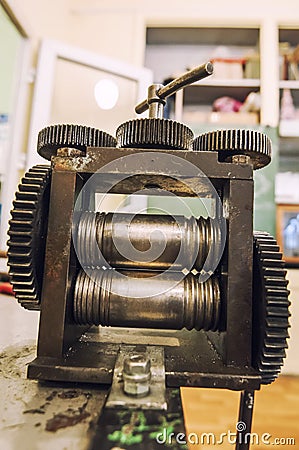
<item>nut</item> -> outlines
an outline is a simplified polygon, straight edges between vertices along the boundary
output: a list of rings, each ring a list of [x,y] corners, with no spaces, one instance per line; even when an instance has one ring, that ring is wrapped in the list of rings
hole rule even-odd
[[[84,156],[84,152],[81,150],[73,148],[66,147],[62,147],[62,148],[57,149],[57,156],[64,157],[71,157]]]
[[[232,158],[232,162],[235,163],[244,164],[248,164],[250,160],[250,157],[247,155],[240,154],[236,155],[233,155]]]
[[[129,395],[141,397],[141,396],[145,396],[149,393],[151,373],[150,369],[151,365],[150,360],[145,354],[137,354],[124,358],[123,371],[124,392]]]

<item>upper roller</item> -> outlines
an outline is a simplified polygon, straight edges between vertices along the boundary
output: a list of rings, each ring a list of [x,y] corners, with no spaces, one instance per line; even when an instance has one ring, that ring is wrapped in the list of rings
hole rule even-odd
[[[51,157],[56,155],[57,150],[64,147],[76,149],[84,153],[87,147],[115,147],[116,141],[114,137],[107,133],[101,130],[85,126],[69,124],[59,124],[46,127],[40,131],[38,135],[37,150],[39,154],[47,160],[51,160]]]
[[[259,169],[269,164],[271,160],[271,141],[266,134],[260,132],[255,130],[245,129],[222,129],[201,134],[193,141],[193,149],[197,151],[217,151],[219,155],[219,160],[225,160],[229,157],[236,155],[245,155],[249,157],[254,169]]]
[[[201,271],[204,266],[204,271],[210,271],[213,267],[214,258],[219,258],[219,243],[221,239],[219,225],[216,221],[210,218],[205,219],[201,217],[197,219],[193,217],[159,215],[149,214],[107,213],[83,212],[73,236],[79,261],[82,267],[97,267],[101,266],[127,269],[154,270],[165,270],[180,271],[184,269]]]

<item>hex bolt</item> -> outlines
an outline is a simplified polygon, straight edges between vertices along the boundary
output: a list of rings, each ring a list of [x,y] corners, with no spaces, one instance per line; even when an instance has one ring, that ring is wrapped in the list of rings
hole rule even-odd
[[[239,155],[233,155],[231,159],[233,163],[242,164],[248,164],[250,161],[250,157],[247,155],[237,154]]]
[[[67,147],[60,147],[62,148],[58,148],[56,154],[61,157],[71,157],[84,156],[85,153],[78,149]]]
[[[151,362],[149,358],[146,354],[133,354],[133,355],[125,357],[123,365],[123,387],[125,394],[132,396],[138,397],[142,397],[148,395],[150,389],[151,369]]]

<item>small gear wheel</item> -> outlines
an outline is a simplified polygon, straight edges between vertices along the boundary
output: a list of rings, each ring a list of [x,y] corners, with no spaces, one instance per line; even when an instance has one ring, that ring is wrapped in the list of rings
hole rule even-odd
[[[142,118],[128,121],[120,125],[116,131],[117,147],[122,148],[146,148],[175,149],[188,150],[192,149],[193,133],[187,126],[178,122],[166,119],[154,118]]]
[[[79,125],[61,124],[46,127],[38,133],[37,152],[44,158],[51,161],[51,157],[56,155],[57,149],[64,147],[76,149],[84,153],[87,147],[116,147],[116,139],[108,133],[97,129]]]
[[[223,129],[205,133],[198,136],[193,142],[193,149],[196,151],[217,151],[219,156],[219,161],[224,161],[229,157],[236,155],[244,155],[249,157],[254,169],[258,169],[264,167],[270,163],[271,159],[271,141],[266,134],[254,130],[246,129]]]
[[[284,263],[276,241],[271,235],[265,232],[254,232],[254,239],[253,272],[253,362],[254,366],[259,372],[262,378],[262,384],[268,384],[273,382],[280,372],[283,362],[287,345],[289,322],[289,307],[290,303],[288,299],[289,293],[287,288],[286,271],[284,267]]]
[[[19,303],[25,308],[31,310],[38,310],[40,307],[40,300],[43,274],[48,215],[51,173],[50,166],[38,165],[31,168],[22,179],[18,187],[12,209],[8,232],[9,238],[8,243],[8,263],[12,286],[16,297]]]

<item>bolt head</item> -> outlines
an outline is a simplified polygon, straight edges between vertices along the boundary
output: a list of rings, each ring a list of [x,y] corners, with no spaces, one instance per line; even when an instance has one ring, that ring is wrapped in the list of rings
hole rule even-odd
[[[149,393],[150,387],[150,383],[151,373],[150,369],[151,365],[150,359],[145,355],[138,354],[129,356],[124,359],[123,374],[123,386],[124,392],[128,395],[136,396],[140,397],[145,396]]]
[[[62,148],[57,149],[57,156],[64,157],[71,157],[84,156],[84,154],[81,150],[73,148],[66,147],[62,147]]]
[[[235,163],[244,164],[248,164],[250,160],[250,157],[247,155],[240,154],[236,155],[233,155],[232,158],[232,162]]]
[[[139,355],[133,355],[129,356],[124,359],[124,366],[123,371],[128,375],[138,375],[149,374],[150,372],[151,363],[149,358],[145,355],[141,355],[137,354]]]

